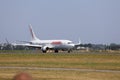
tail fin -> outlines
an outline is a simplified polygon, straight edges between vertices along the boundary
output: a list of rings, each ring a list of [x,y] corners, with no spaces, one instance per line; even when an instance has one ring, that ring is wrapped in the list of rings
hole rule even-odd
[[[38,39],[35,34],[32,28],[32,25],[30,23],[29,27],[32,38],[32,40],[38,40]]]

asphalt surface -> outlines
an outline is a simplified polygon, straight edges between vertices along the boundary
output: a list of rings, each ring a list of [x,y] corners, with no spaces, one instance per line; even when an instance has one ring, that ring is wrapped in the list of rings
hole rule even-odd
[[[1,67],[0,68],[1,69],[20,69],[33,70],[52,70],[56,71],[54,70],[61,71],[75,71],[88,72],[107,72],[116,73],[120,73],[120,70],[103,70],[89,69],[85,69],[71,68],[47,68],[33,67],[12,67],[8,66],[10,67],[3,66]]]

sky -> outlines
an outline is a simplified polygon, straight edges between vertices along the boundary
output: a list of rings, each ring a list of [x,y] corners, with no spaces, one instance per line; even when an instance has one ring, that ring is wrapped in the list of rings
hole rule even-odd
[[[5,38],[6,38],[11,42],[15,42],[16,40],[29,41],[31,40],[31,38],[28,25],[31,24],[37,37],[40,39],[66,39],[71,40],[74,42],[78,42],[79,37],[80,38],[82,43],[88,43],[103,44],[116,43],[120,44],[120,0],[0,0],[0,43],[5,42]]]

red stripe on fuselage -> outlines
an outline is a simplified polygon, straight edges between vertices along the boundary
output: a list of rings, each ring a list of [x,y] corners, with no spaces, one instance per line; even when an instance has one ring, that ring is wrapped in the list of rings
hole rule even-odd
[[[59,45],[63,43],[59,41],[55,41],[50,44]]]

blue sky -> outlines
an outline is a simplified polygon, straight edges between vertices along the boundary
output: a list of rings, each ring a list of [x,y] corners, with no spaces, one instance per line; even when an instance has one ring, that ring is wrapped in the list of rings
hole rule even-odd
[[[17,40],[31,40],[31,38],[30,33],[27,25],[32,24],[34,30],[39,39],[69,39],[75,42],[77,42],[79,37],[83,43],[103,43],[107,44],[112,43],[120,43],[120,0],[0,0],[0,42],[5,42],[5,38],[6,38],[11,42],[13,42]]]

